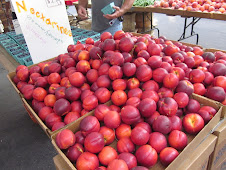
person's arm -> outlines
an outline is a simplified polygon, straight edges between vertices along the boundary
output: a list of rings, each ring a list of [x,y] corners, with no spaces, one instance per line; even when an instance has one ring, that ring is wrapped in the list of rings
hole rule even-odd
[[[83,20],[88,18],[87,14],[87,10],[86,9],[88,4],[88,0],[79,0],[78,3],[79,1],[78,9],[77,13],[78,11],[78,16]]]
[[[109,14],[103,16],[108,19],[112,19],[117,18],[125,14],[132,6],[135,0],[124,0],[124,2],[122,6],[121,7],[121,8],[116,6],[114,7],[116,11],[112,14]]]

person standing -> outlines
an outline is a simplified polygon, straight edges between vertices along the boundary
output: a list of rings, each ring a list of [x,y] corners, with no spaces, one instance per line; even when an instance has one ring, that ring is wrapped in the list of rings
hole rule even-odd
[[[122,23],[119,18],[123,16],[132,6],[134,2],[134,0],[92,0],[92,30],[101,33],[106,32],[110,32],[113,36],[115,32],[119,30],[122,30]],[[88,18],[87,14],[87,10],[88,0],[79,0],[78,11],[78,16],[83,20]],[[109,14],[105,15],[101,12],[101,9],[110,4],[112,2],[114,2],[115,6],[113,7],[115,10],[115,12],[113,14]],[[116,19],[114,23],[110,25],[110,21],[114,20],[112,19]]]

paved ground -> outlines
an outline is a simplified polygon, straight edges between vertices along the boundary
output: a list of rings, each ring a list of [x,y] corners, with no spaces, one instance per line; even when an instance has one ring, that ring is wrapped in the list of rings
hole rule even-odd
[[[0,116],[1,114],[0,123],[0,169],[3,170],[47,170],[56,169],[52,160],[56,153],[49,138],[47,136],[42,130],[38,124],[34,124],[28,115],[24,108],[19,96],[18,95],[11,85],[6,76],[8,73],[0,63],[0,109],[1,107]]]
[[[52,159],[56,154],[50,140],[38,125],[33,123],[27,114],[18,95],[11,85],[6,77],[7,71],[0,63],[0,116],[1,114],[0,123],[0,169],[3,170],[48,170],[55,169]],[[195,31],[200,34],[200,45],[206,48],[214,48],[226,50],[226,21],[222,21],[205,19],[201,19],[195,27]],[[176,40],[182,35],[184,19],[178,16],[170,17],[163,14],[155,14],[154,18],[162,35],[166,36],[169,39]],[[191,38],[183,42],[195,43],[195,38]]]

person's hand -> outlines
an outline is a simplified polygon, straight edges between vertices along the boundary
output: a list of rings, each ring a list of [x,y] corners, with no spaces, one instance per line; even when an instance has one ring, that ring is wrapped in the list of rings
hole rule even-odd
[[[117,6],[112,7],[115,9],[115,12],[112,14],[103,15],[104,17],[111,20],[112,19],[117,18],[123,15],[125,13],[121,10],[123,9],[121,9]]]
[[[88,19],[88,17],[87,10],[82,6],[78,6],[78,15],[82,21],[83,20]]]

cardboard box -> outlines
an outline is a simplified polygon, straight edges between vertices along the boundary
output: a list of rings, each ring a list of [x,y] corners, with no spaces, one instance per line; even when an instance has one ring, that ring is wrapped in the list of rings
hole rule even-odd
[[[219,122],[217,129],[212,133],[218,137],[217,140],[216,146],[213,154],[209,164],[209,168],[207,169],[214,170],[218,167],[224,162],[225,162],[226,156],[226,125],[226,119],[224,119]]]
[[[164,167],[159,161],[153,168],[152,166],[151,170],[160,169],[174,170],[181,166],[182,166],[186,163],[187,165],[187,160],[188,158],[193,159],[189,157],[193,154],[199,154],[200,150],[204,149],[202,147],[199,151],[199,149],[201,145],[206,138],[212,133],[212,129],[217,125],[220,120],[221,115],[222,107],[220,106],[215,102],[204,97],[194,94],[193,93],[192,98],[196,99],[202,105],[206,105],[211,106],[218,110],[216,114],[211,120],[196,136],[192,135],[188,135],[188,137],[189,143],[176,159],[167,167]],[[57,133],[56,133],[51,137],[52,139],[52,143],[54,147],[58,153],[66,163],[72,170],[73,170],[77,169],[75,167],[66,156],[59,148],[56,144],[55,140]],[[80,119],[75,123],[70,125],[67,129],[71,129],[74,133],[78,131],[79,130],[79,126],[82,119]],[[210,154],[212,146],[215,144],[211,145],[210,144],[214,142],[212,139],[212,142],[204,142],[206,143],[210,143],[206,145],[207,147],[211,146],[210,150],[206,149],[204,150],[208,150],[203,153],[204,154]],[[93,115],[93,111],[87,114],[89,115]],[[195,159],[193,163],[196,163]],[[197,158],[198,160],[198,155]],[[206,160],[208,159],[207,157]]]
[[[217,168],[213,170],[225,170],[226,168],[226,158],[219,166],[218,164],[218,167],[215,167]]]
[[[56,169],[57,170],[70,170],[70,168],[61,157],[60,155],[56,155],[53,159]]]
[[[19,90],[13,82],[12,79],[15,75],[17,73],[13,72],[11,74],[10,72],[7,76],[8,79],[18,94],[22,101],[26,111],[27,111],[27,112],[29,116],[32,120],[34,123],[38,123],[36,119],[33,115],[33,114],[30,109],[26,103],[27,103],[25,99],[24,100],[23,96]]]
[[[23,96],[23,95],[18,89],[12,80],[13,78],[16,74],[15,72],[12,72],[7,75],[8,80],[9,80],[16,91],[20,97],[24,105],[24,106],[33,122],[38,123],[43,130],[47,135],[50,139],[52,135],[58,132],[62,129],[67,128],[70,124],[66,125],[62,128],[55,131],[53,131],[47,127],[44,123],[35,112],[32,108],[31,105],[31,101],[27,101]],[[29,68],[38,64],[34,64],[34,65],[27,67]],[[48,59],[50,60],[43,61],[46,62],[51,60],[53,59]],[[78,118],[80,119],[80,118],[82,119],[83,117]],[[73,123],[75,122],[70,123],[72,124]]]
[[[60,156],[63,164],[66,164],[68,166],[70,170],[74,170],[76,169],[75,167],[66,156],[60,149],[56,144],[55,140],[57,133],[53,134],[51,137],[52,143],[54,147]],[[75,133],[75,132],[79,131],[79,126],[82,119],[79,119],[75,122],[77,123],[74,123],[70,125],[69,125],[67,129],[69,129]],[[94,111],[92,111],[90,112],[85,115],[84,116],[84,117],[89,116],[94,114]],[[62,170],[64,169],[60,169],[58,170]]]
[[[11,84],[14,88],[20,97],[22,97],[22,94],[21,93],[15,84],[14,85],[13,78],[16,74],[16,72],[12,72],[8,74],[7,77]]]
[[[39,117],[35,112],[31,106],[31,101],[27,101],[23,96],[23,95],[18,89],[12,80],[13,78],[16,74],[15,72],[12,72],[8,74],[7,77],[16,91],[20,97],[23,103],[26,110],[27,110],[28,114],[34,123],[38,123],[43,130],[47,135],[49,138],[56,133],[58,133],[60,130],[65,129],[71,126],[71,124],[74,124],[75,122],[80,120],[81,119],[82,119],[88,115],[90,114],[87,114],[81,117],[75,121],[67,125],[66,125],[62,128],[55,131],[53,131],[46,126],[45,124]],[[34,65],[27,67],[29,68],[38,64],[34,64]],[[52,60],[51,58],[50,60],[43,61],[46,62]],[[106,104],[108,104],[107,102]]]
[[[32,120],[35,119],[35,120],[40,126],[50,139],[54,134],[57,134],[60,130],[64,129],[68,129],[69,128],[78,121],[79,122],[85,117],[91,114],[93,114],[93,111],[77,119],[76,121],[72,122],[71,123],[66,125],[62,128],[55,131],[51,131],[51,129],[49,129],[39,117],[34,111],[31,106],[31,104],[29,104],[23,97],[22,100],[25,106],[25,108],[27,108],[29,112],[28,113]]]
[[[226,116],[226,105],[222,105],[222,118],[224,118],[225,120]]]
[[[182,170],[190,169],[199,170],[203,170],[207,169],[208,162],[211,154],[213,153],[217,139],[217,137],[215,135],[211,134],[207,136],[207,137],[195,150],[188,158],[185,163],[178,167],[178,169],[184,169]]]

